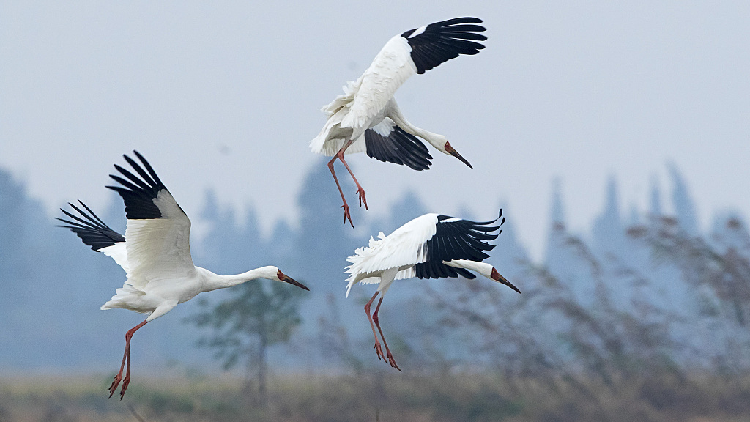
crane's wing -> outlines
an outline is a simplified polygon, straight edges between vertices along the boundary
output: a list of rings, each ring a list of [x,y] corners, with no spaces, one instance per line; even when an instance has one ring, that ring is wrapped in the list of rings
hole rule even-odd
[[[79,200],[82,209],[71,203],[68,204],[79,214],[76,215],[61,208],[60,210],[71,220],[59,218],[56,219],[66,224],[60,227],[67,228],[74,232],[86,245],[91,246],[92,250],[103,253],[111,257],[128,273],[127,257],[125,239],[121,234],[113,230],[102,221],[86,204]]]
[[[151,166],[139,152],[133,151],[141,164],[124,154],[124,158],[137,175],[118,165],[114,166],[124,178],[118,175],[109,176],[122,186],[105,186],[119,193],[124,202],[127,221],[127,226],[125,235],[129,268],[128,283],[137,288],[143,288],[149,281],[167,278],[173,279],[188,276],[195,270],[190,253],[189,239],[190,235],[190,220],[161,181]]]
[[[491,245],[486,242],[496,239],[500,232],[499,227],[505,222],[501,211],[498,219],[484,222],[477,222],[455,218],[446,215],[428,214],[418,217],[402,226],[387,237],[381,233],[378,240],[371,238],[368,247],[358,248],[353,256],[346,258],[352,264],[345,269],[350,276],[348,280],[350,286],[388,269],[398,268],[396,279],[415,277],[420,278],[454,278],[460,275],[473,280],[476,276],[464,268],[446,265],[445,262],[456,260],[469,260],[479,262],[489,257],[485,252],[493,249],[495,245]],[[501,219],[500,225],[491,225]]]
[[[404,32],[401,36],[406,39],[411,48],[410,57],[416,67],[416,71],[419,75],[461,54],[474,55],[486,46],[476,41],[484,41],[488,38],[479,32],[484,32],[486,28],[478,24],[482,23],[482,19],[470,17],[462,17],[433,23],[422,27]]]
[[[400,127],[393,122],[390,118],[386,117],[383,121],[371,128],[366,130],[364,136],[367,155],[378,160],[407,166],[418,171],[428,169],[431,164],[431,156],[426,146],[416,137],[406,132]]]
[[[415,29],[407,31],[390,39],[377,55],[368,69],[354,84],[349,84],[345,89],[345,95],[340,97],[327,107],[329,113],[343,106],[347,101],[351,101],[351,107],[341,123],[343,127],[362,127],[383,109],[399,87],[410,77],[415,74],[421,74],[461,54],[474,55],[486,46],[479,42],[487,39],[481,32],[485,31],[480,18],[464,17],[437,22]]]
[[[489,245],[486,241],[496,239],[499,233],[494,233],[500,226],[492,226],[497,220],[477,222],[431,213],[415,218],[387,236],[380,234],[377,240],[371,238],[368,246],[357,249],[354,254],[346,259],[352,264],[345,270],[350,276],[347,281],[357,282],[391,268],[399,268],[397,279],[410,277],[427,278],[457,277],[461,275],[470,278],[475,278],[473,274],[462,268],[456,268],[443,264],[452,260],[462,259],[481,261],[489,256],[484,252],[494,249],[494,245]]]
[[[483,222],[477,222],[441,215],[437,217],[436,233],[430,239],[425,242],[426,254],[424,261],[414,266],[415,278],[452,278],[462,276],[471,279],[475,278],[475,275],[463,268],[449,266],[444,263],[454,260],[466,260],[480,262],[490,256],[484,252],[494,249],[495,245],[490,245],[486,241],[495,240],[501,232],[499,228],[505,221],[500,210],[500,216],[494,220]],[[491,225],[502,218],[500,225]]]
[[[403,269],[424,261],[426,255],[425,242],[435,234],[438,214],[430,213],[416,218],[408,222],[386,237],[381,231],[377,240],[371,238],[367,247],[361,247],[355,250],[355,254],[346,258],[351,264],[346,268],[346,272],[351,275],[348,279],[351,285],[369,277],[378,276],[380,272],[393,268]]]

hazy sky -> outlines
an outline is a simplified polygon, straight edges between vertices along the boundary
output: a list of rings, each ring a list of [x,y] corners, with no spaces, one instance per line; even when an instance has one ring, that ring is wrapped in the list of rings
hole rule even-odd
[[[623,212],[633,204],[645,209],[652,177],[656,176],[666,194],[669,189],[666,163],[672,160],[685,175],[705,230],[714,211],[732,208],[750,216],[750,2],[613,2],[367,1],[288,2],[94,1],[41,2],[0,0],[0,167],[10,169],[52,211],[66,201],[81,198],[100,210],[108,200],[104,186],[115,162],[122,163],[121,155],[135,148],[146,155],[186,212],[197,216],[207,188],[214,187],[220,200],[242,208],[252,203],[266,228],[279,218],[297,220],[296,200],[303,176],[320,160],[307,146],[326,121],[319,109],[341,93],[344,82],[358,78],[390,36],[431,22],[459,16],[480,16],[488,29],[487,48],[475,57],[459,57],[408,81],[395,95],[410,122],[448,137],[454,147],[475,166],[472,171],[452,157],[437,155],[430,170],[421,173],[356,155],[349,160],[367,193],[372,215],[382,215],[406,189],[419,190],[429,208],[450,215],[467,205],[480,217],[493,217],[501,200],[521,239],[539,258],[547,228],[551,180],[560,176],[568,220],[573,231],[583,231],[603,206],[607,176],[614,175],[619,182]],[[354,192],[348,192],[350,204],[356,202]]]

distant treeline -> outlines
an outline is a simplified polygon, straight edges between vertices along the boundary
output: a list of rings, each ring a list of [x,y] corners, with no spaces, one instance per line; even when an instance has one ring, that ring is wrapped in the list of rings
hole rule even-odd
[[[650,209],[621,217],[615,181],[610,182],[605,206],[586,238],[567,232],[559,190],[555,190],[549,222],[549,234],[543,263],[533,262],[514,234],[512,204],[506,206],[507,222],[489,261],[524,292],[515,296],[487,279],[408,280],[391,289],[380,313],[392,349],[400,356],[399,365],[412,371],[488,368],[512,375],[595,373],[604,379],[647,373],[655,367],[677,371],[697,368],[728,373],[746,372],[750,365],[750,237],[742,217],[728,212],[717,216],[709,233],[698,232],[693,203],[678,171],[672,167],[674,216],[662,213],[660,192],[652,192]],[[352,209],[354,221],[366,221],[354,230],[343,224],[339,196],[326,167],[313,165],[295,202],[301,219],[295,224],[279,220],[269,236],[263,236],[252,207],[240,218],[208,191],[201,210],[186,210],[195,223],[208,228],[200,238],[192,238],[195,264],[223,273],[241,272],[260,265],[275,264],[312,289],[301,300],[301,322],[287,344],[274,346],[270,366],[308,370],[333,367],[356,373],[380,364],[372,350],[372,334],[361,306],[372,293],[367,285],[354,290],[349,300],[344,300],[345,258],[379,231],[388,232],[426,211],[418,196],[411,192],[391,206],[391,216],[366,220],[359,210]],[[87,371],[109,371],[121,353],[123,333],[142,317],[127,311],[99,311],[100,307],[124,281],[124,273],[109,258],[92,252],[68,231],[62,229],[8,172],[0,172],[0,371],[64,369]],[[203,333],[188,321],[206,302],[195,300],[139,333],[132,357],[142,366],[206,371],[212,352],[194,346]],[[113,194],[110,205],[97,213],[116,230],[124,231],[124,214],[120,200]],[[234,293],[231,289],[209,299],[213,304]]]

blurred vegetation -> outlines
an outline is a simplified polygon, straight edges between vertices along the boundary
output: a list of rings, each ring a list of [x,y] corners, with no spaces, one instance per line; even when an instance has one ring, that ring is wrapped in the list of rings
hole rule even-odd
[[[215,351],[215,358],[221,360],[224,369],[229,370],[242,361],[247,369],[247,376],[244,388],[248,397],[256,398],[256,404],[262,405],[266,403],[267,377],[267,358],[268,348],[276,344],[287,342],[295,329],[301,322],[297,305],[304,291],[276,281],[263,280],[241,285],[235,295],[211,307],[205,301],[198,299],[205,309],[187,319],[199,327],[208,327],[212,329],[211,334],[201,337],[197,344],[201,347],[207,347]],[[257,373],[257,394],[251,394],[252,387],[251,376],[253,372]]]
[[[217,272],[232,273],[272,263],[312,288],[310,293],[280,284],[255,283],[216,293],[183,306],[196,305],[189,317],[160,320],[158,329],[144,332],[139,341],[152,357],[145,367],[164,368],[155,358],[170,350],[176,364],[162,373],[174,375],[178,365],[185,365],[187,378],[160,379],[160,371],[138,376],[124,402],[105,399],[112,374],[99,378],[22,376],[0,378],[0,421],[224,421],[454,421],[583,421],[750,420],[750,231],[741,217],[731,213],[717,216],[709,234],[699,233],[684,188],[675,189],[675,216],[663,215],[655,199],[648,214],[633,213],[626,223],[619,215],[613,183],[606,209],[596,221],[590,238],[567,231],[560,202],[554,209],[544,262],[534,263],[515,238],[511,218],[488,261],[524,292],[520,296],[487,279],[409,280],[390,290],[380,313],[383,329],[404,373],[397,373],[376,358],[362,307],[371,294],[365,285],[343,300],[345,256],[367,240],[369,230],[352,231],[341,224],[336,190],[322,164],[311,174],[298,200],[303,222],[297,230],[281,221],[269,237],[262,236],[251,206],[242,223],[209,192],[201,217],[207,225],[205,237],[194,245],[197,259]],[[1,300],[0,361],[12,375],[51,367],[79,374],[101,373],[101,361],[121,353],[121,334],[111,334],[117,313],[99,313],[98,306],[123,280],[111,261],[88,250],[73,236],[47,223],[40,204],[26,198],[22,186],[0,173],[0,200],[0,214],[13,224],[0,227],[0,279],[4,284]],[[371,226],[392,229],[422,212],[417,195],[408,195],[392,209],[392,216]],[[221,375],[207,366],[208,356],[189,360],[196,341],[210,348],[227,369],[242,363],[249,376]],[[46,265],[39,265],[24,258],[28,254],[47,257]],[[77,303],[64,311],[50,303]],[[14,253],[17,244],[27,253]]]
[[[626,379],[617,378],[605,383],[599,378],[550,376],[524,377],[508,377],[486,372],[453,372],[429,375],[375,371],[366,376],[325,376],[296,374],[278,375],[269,384],[268,405],[262,408],[249,405],[242,393],[243,379],[222,377],[203,380],[140,378],[124,401],[108,399],[105,393],[109,378],[79,378],[47,377],[4,379],[0,384],[0,421],[194,421],[387,421],[609,421],[741,421],[750,416],[750,377],[728,379],[717,375],[699,374],[679,376],[672,372],[655,373]]]

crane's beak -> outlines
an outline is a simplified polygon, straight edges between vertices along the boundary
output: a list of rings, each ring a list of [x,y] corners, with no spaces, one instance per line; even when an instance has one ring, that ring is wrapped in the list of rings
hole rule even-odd
[[[445,146],[445,150],[451,155],[455,157],[468,166],[468,167],[473,169],[472,165],[463,157],[446,141]]]
[[[280,281],[297,286],[305,290],[309,291],[309,288],[293,279],[290,277],[282,273],[281,270],[278,270],[278,275],[277,275]]]
[[[509,287],[520,294],[521,292],[518,288],[511,283],[504,277],[493,267],[492,269],[491,276],[492,279],[501,283]]]

